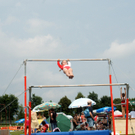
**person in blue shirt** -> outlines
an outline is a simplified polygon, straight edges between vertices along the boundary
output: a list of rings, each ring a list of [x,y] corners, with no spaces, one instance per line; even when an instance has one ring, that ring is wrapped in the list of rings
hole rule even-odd
[[[93,111],[92,107],[92,103],[89,99],[88,102],[87,102],[90,115],[90,116],[87,117],[87,122],[89,126],[88,130],[93,130],[94,120]]]

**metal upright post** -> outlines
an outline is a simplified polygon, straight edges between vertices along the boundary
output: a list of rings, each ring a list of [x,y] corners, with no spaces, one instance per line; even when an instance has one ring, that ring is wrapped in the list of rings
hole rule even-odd
[[[111,100],[112,114],[113,128],[114,135],[115,135],[115,127],[114,114],[113,101],[112,87],[112,85],[111,85],[110,86],[110,90]],[[113,84],[112,83],[112,78],[110,66],[111,64],[111,60],[108,61],[109,67],[109,78],[110,84]]]
[[[27,121],[26,123],[27,117],[27,91],[26,93],[27,87],[27,83],[26,70],[26,61],[24,61],[24,92],[25,90],[24,95],[24,101],[25,113],[24,112],[25,117],[24,115],[25,121],[25,127],[24,131],[25,135],[27,134]]]
[[[32,91],[31,87],[29,87],[29,135],[31,135],[31,91]]]
[[[129,85],[127,83],[126,87],[127,91],[127,93],[126,97],[127,95],[126,100],[126,135],[128,135],[128,113],[129,107],[128,109],[129,101]]]

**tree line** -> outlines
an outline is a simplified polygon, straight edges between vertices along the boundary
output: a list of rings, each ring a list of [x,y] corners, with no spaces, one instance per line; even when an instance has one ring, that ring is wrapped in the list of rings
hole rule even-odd
[[[15,119],[15,120],[19,119],[24,118],[24,108],[22,104],[20,105],[18,101],[18,98],[16,97],[12,94],[8,95],[6,94],[2,96],[0,96],[0,120],[11,120]],[[96,109],[107,106],[111,106],[111,100],[110,96],[105,95],[100,98],[98,98],[98,94],[93,91],[94,92],[89,92],[87,98],[89,98],[95,101],[96,103],[97,104],[93,106],[93,109]],[[61,108],[60,108],[55,111],[61,112],[65,112],[63,113],[67,114],[74,115],[72,114],[79,112],[77,111],[82,111],[82,108],[76,109],[68,109],[68,107],[71,103],[71,100],[66,96],[65,96],[61,98],[58,103],[59,104],[61,105]],[[31,101],[31,105],[32,109],[36,106],[44,102],[42,98],[39,96],[34,95],[36,94],[32,94]],[[74,98],[76,99],[80,98],[84,98],[85,96],[80,92],[78,92],[76,97]],[[122,103],[120,98],[116,98],[113,100],[114,104]],[[117,110],[121,111],[121,106],[116,106]],[[132,107],[129,103],[129,111],[131,111],[133,106]],[[135,100],[135,98],[132,98],[128,100],[130,101]],[[48,116],[48,112],[44,112],[45,115]],[[13,100],[14,102],[11,104],[10,104]],[[10,105],[7,107],[6,107],[9,103]]]

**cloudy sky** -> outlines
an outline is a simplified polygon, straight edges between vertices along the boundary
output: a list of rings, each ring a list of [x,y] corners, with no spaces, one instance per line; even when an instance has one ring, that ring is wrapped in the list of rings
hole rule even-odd
[[[77,59],[90,58],[88,59],[97,58],[109,58],[112,62],[112,83],[127,83],[131,86],[130,91],[130,98],[135,98],[135,82],[134,84],[135,76],[135,7],[134,9],[135,1],[131,0],[130,1],[122,0],[101,0],[103,1],[95,0],[21,0],[14,0],[10,1],[0,0],[0,68],[0,85],[1,95],[6,94],[13,94],[17,96],[24,91],[24,68],[23,61],[27,59]],[[63,72],[59,72],[56,62],[27,62],[27,88],[32,85],[47,85],[82,84],[105,84],[109,83],[109,75],[108,62],[85,62],[73,61],[71,62],[74,73],[74,79],[68,79]],[[50,101],[59,102],[60,99],[66,95],[72,102],[74,100],[78,92],[82,92],[83,95],[86,96],[93,91],[98,94],[99,98],[105,95],[110,96],[109,87],[84,87],[82,88],[59,88],[33,89],[32,93],[42,97],[44,101]],[[119,87],[114,86],[113,89],[113,98],[120,98]],[[24,103],[23,94],[19,98],[20,105]]]

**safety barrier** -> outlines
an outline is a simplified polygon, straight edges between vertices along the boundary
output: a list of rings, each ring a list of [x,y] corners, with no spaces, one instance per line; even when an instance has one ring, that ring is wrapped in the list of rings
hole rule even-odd
[[[111,131],[109,130],[95,130],[93,131],[78,131],[64,132],[58,132],[44,133],[33,133],[30,135],[100,135],[98,134],[103,135],[110,135]]]
[[[23,126],[11,126],[7,127],[1,127],[0,129],[3,130],[7,129],[12,130],[23,130]]]

